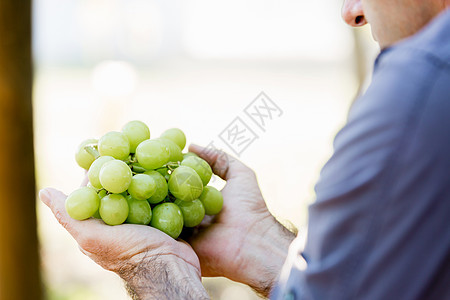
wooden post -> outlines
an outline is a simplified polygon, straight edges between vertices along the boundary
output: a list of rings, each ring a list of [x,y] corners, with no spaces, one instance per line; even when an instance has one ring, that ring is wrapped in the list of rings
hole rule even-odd
[[[36,215],[36,201],[33,146],[32,89],[31,30],[31,0],[0,0],[0,7],[0,299],[42,299],[42,291],[40,277],[38,247]]]

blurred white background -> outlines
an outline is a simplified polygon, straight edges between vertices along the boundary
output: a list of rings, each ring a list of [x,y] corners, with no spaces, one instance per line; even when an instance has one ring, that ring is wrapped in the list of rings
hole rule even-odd
[[[263,194],[272,213],[282,220],[288,220],[304,231],[307,220],[307,205],[314,200],[314,186],[321,167],[331,154],[333,137],[345,121],[347,111],[358,90],[362,73],[375,57],[377,50],[366,29],[355,34],[340,18],[341,1],[271,0],[212,1],[204,0],[34,0],[34,43],[35,73],[34,98],[37,175],[39,188],[51,186],[68,193],[78,187],[84,174],[74,161],[74,153],[79,143],[86,138],[99,137],[108,131],[118,130],[129,120],[140,119],[149,125],[152,137],[156,137],[167,128],[178,127],[184,130],[190,142],[206,145],[213,140],[217,147],[232,152],[217,136],[239,115],[260,136],[239,158],[256,171]],[[118,277],[102,269],[81,254],[72,238],[58,225],[47,208],[39,204],[39,226],[45,283],[51,299],[128,299]],[[270,121],[264,133],[246,117],[243,110],[263,90],[283,111],[283,115]],[[214,299],[252,299],[256,297],[250,289],[223,279],[205,279],[204,284]],[[362,53],[363,65],[357,65]]]

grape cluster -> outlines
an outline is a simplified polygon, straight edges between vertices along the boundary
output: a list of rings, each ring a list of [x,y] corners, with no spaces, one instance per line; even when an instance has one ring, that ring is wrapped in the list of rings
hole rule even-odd
[[[166,130],[159,138],[151,139],[148,126],[140,121],[131,121],[124,126],[121,132],[108,132],[98,140],[89,139],[80,144],[75,156],[78,165],[87,170],[89,184],[72,192],[66,200],[66,210],[73,219],[82,220],[92,217],[102,219],[107,225],[117,225],[125,223],[149,225],[164,232],[173,238],[177,238],[185,227],[194,227],[200,224],[205,216],[218,214],[223,206],[222,193],[212,186],[207,186],[212,176],[212,170],[208,163],[193,153],[181,153],[186,144],[186,136],[180,129],[174,128]]]

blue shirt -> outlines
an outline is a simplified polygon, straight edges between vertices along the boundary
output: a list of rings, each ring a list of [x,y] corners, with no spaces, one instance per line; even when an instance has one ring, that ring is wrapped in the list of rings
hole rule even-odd
[[[309,209],[309,229],[306,247],[303,252],[293,247],[280,277],[280,281],[272,294],[273,299],[450,299],[450,10],[447,10],[414,36],[382,52],[376,62],[372,83],[366,93],[355,102],[349,113],[348,122],[335,138],[333,155],[324,167],[316,187],[317,200]]]

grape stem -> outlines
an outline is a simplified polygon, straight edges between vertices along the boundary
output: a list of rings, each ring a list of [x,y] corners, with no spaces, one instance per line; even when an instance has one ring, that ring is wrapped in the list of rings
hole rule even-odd
[[[129,165],[133,164],[138,162],[136,156],[134,154],[130,154],[129,158],[125,162]]]
[[[170,162],[166,164],[165,167],[167,167],[170,171],[174,171],[176,168],[180,166],[181,165],[177,162]]]
[[[87,152],[91,155],[96,159],[99,157],[100,157],[100,155],[98,151],[95,146],[89,145],[87,146],[86,147],[85,145],[84,150]]]

